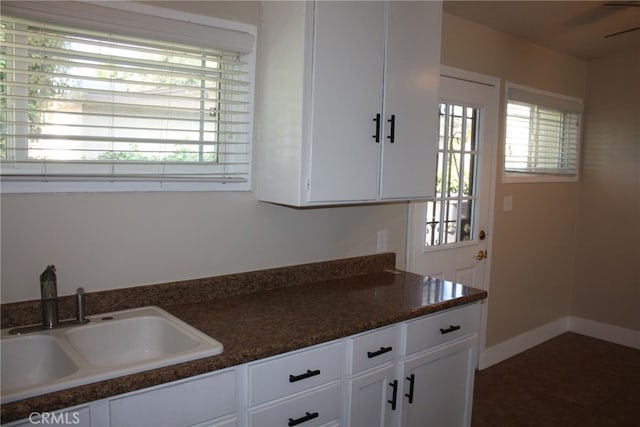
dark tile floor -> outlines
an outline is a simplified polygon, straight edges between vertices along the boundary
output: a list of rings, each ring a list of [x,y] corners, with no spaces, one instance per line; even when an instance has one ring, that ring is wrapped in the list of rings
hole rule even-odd
[[[516,356],[476,373],[472,419],[472,427],[515,427],[522,426],[551,427],[556,426],[575,427],[640,427],[640,351],[627,347],[572,333],[565,333]]]

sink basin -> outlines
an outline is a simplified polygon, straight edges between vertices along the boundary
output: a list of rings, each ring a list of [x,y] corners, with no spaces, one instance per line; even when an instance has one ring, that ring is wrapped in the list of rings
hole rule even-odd
[[[201,342],[213,342],[210,338],[177,319],[172,319],[165,315],[159,315],[153,307],[126,312],[114,313],[104,315],[94,316],[90,324],[80,328],[76,328],[66,331],[65,336],[76,351],[91,364],[96,366],[115,367],[126,366],[152,360],[160,359],[190,353],[199,349]]]
[[[1,367],[2,394],[14,392],[49,383],[72,374],[80,368],[69,355],[53,337],[46,335],[34,334],[27,336],[19,336],[3,339],[0,347]]]
[[[107,379],[215,355],[223,352],[223,345],[219,342],[194,328],[158,307],[151,306],[86,317],[91,321],[87,324],[15,336],[2,329],[2,340],[0,344],[2,364],[2,379],[1,398],[4,403]]]

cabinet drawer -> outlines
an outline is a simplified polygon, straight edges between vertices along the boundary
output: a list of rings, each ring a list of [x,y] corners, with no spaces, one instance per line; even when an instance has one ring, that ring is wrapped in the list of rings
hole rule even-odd
[[[234,369],[229,371],[207,375],[168,386],[161,386],[152,388],[115,398],[109,401],[109,417],[111,426],[127,426],[149,427],[192,425],[233,413],[236,409],[236,374]]]
[[[397,351],[396,346],[396,328],[391,326],[356,336],[350,340],[351,352],[350,358],[351,364],[351,373],[354,374],[393,360]]]
[[[331,344],[316,347],[265,360],[249,366],[249,378],[250,406],[258,405],[274,399],[305,390],[328,382],[337,379],[341,376],[342,342],[335,342]]]
[[[338,382],[333,384],[316,390],[310,393],[301,395],[294,398],[285,400],[250,412],[249,416],[250,422],[250,426],[255,427],[299,425],[301,427],[309,427],[322,425],[339,418],[340,396],[340,386]]]
[[[457,308],[438,314],[413,321],[407,322],[407,331],[406,356],[478,331],[480,319],[480,303],[475,303]]]

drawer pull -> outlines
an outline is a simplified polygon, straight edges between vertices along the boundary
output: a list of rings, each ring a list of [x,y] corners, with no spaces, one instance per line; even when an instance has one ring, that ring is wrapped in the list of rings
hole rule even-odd
[[[440,329],[441,334],[445,334],[453,332],[458,330],[461,329],[461,326],[457,325],[450,325],[449,327],[445,329],[441,328]]]
[[[408,397],[408,403],[411,404],[413,403],[414,388],[415,378],[415,374],[411,374],[410,376],[405,379],[409,381],[409,392],[404,396]]]
[[[391,409],[395,411],[396,409],[397,401],[398,381],[399,380],[395,380],[392,382],[388,384],[393,388],[391,400],[387,400],[389,401],[387,402],[391,404]]]
[[[289,382],[291,383],[305,379],[311,377],[318,375],[322,372],[318,369],[319,370],[307,370],[307,372],[299,375],[290,375],[289,378]]]
[[[306,412],[306,415],[297,419],[295,419],[289,418],[288,425],[290,427],[300,424],[313,419],[319,417],[319,413],[318,412],[314,412],[312,413]]]
[[[373,358],[388,352],[392,351],[392,347],[390,346],[388,347],[382,347],[378,350],[373,352],[369,352],[368,350],[367,354],[368,358]]]

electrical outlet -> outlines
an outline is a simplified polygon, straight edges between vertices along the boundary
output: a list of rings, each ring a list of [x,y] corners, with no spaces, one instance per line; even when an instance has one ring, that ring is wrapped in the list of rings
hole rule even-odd
[[[384,252],[388,250],[388,231],[386,230],[381,230],[377,232],[377,250],[376,248],[377,253],[379,253]]]

